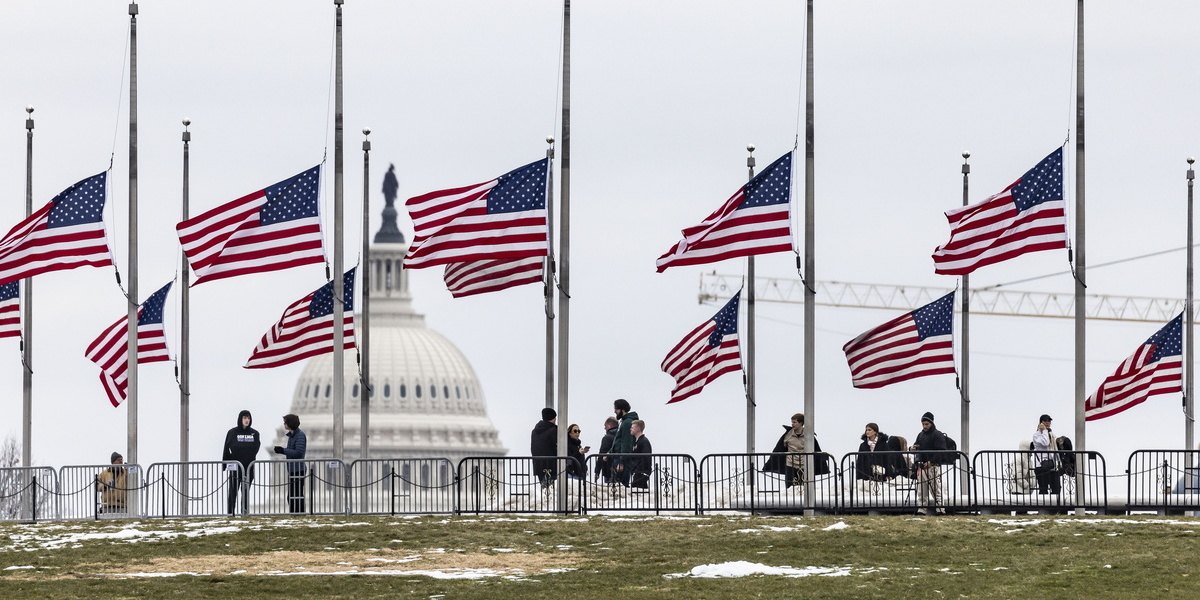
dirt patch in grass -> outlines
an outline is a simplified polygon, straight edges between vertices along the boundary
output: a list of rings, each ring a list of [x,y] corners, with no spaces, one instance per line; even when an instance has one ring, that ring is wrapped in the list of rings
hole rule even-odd
[[[541,574],[554,570],[571,568],[581,562],[579,558],[558,554],[514,552],[504,553],[383,549],[376,551],[335,551],[313,552],[279,551],[247,555],[206,555],[182,557],[157,557],[146,561],[122,565],[106,564],[83,564],[70,574],[30,571],[6,576],[33,579],[153,577],[182,574],[220,576],[301,574],[305,573],[372,574],[395,574],[399,571],[438,571],[449,573],[472,571],[490,572],[496,575],[524,576]]]

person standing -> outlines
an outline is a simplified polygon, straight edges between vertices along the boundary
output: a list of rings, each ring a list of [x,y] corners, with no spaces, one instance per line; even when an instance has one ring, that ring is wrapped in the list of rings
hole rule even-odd
[[[534,458],[533,463],[533,469],[543,487],[549,487],[556,477],[555,468],[557,449],[557,427],[556,423],[557,413],[553,408],[544,407],[541,414],[542,418],[534,427],[531,433],[530,455],[534,457],[549,457],[547,458]]]
[[[576,424],[571,424],[568,428],[568,450],[567,454],[572,460],[568,461],[567,470],[567,475],[577,479],[585,479],[586,471],[586,465],[585,463],[587,452],[590,451],[590,446],[583,446],[581,439],[581,428]]]
[[[791,418],[792,429],[787,430],[781,440],[783,447],[783,452],[787,453],[785,473],[786,487],[803,484],[804,480],[804,455],[807,451],[804,438],[805,417],[803,413],[796,413]]]
[[[96,476],[96,487],[99,494],[99,513],[127,513],[127,488],[126,469],[123,465],[123,456],[118,452],[113,452],[110,457],[111,466],[104,469]]]
[[[229,485],[227,508],[228,514],[235,515],[239,491],[242,496],[242,511],[247,512],[249,501],[249,489],[254,477],[253,463],[261,447],[259,432],[251,427],[252,416],[249,410],[241,410],[238,416],[237,425],[227,432],[223,453],[222,461],[235,461],[240,464],[240,469],[232,465],[227,465]]]
[[[939,461],[947,449],[946,436],[936,428],[932,412],[925,412],[921,418],[922,431],[917,435],[914,444],[910,449],[917,452],[916,462],[918,495],[922,506],[927,507],[918,510],[918,514],[946,514],[942,503],[942,487],[940,478],[941,472]]]
[[[614,417],[608,417],[604,423],[605,433],[601,441],[599,453],[595,469],[594,480],[599,480],[602,476],[604,483],[612,483],[612,467],[608,454],[611,453],[614,440],[620,422]]]
[[[1051,428],[1052,420],[1049,415],[1044,414],[1039,417],[1039,422],[1032,439],[1034,454],[1035,473],[1038,484],[1039,494],[1060,494],[1061,484],[1056,458],[1056,449],[1055,440]]]
[[[283,415],[283,421],[288,439],[286,447],[277,446],[273,448],[275,453],[284,455],[287,460],[288,484],[288,496],[289,512],[294,513],[305,513],[305,497],[304,482],[306,474],[306,467],[302,461],[306,454],[306,435],[300,428],[300,421],[298,416],[294,414]]]
[[[632,410],[628,401],[624,399],[616,399],[614,403],[614,413],[619,422],[618,428],[614,438],[611,453],[617,455],[628,454],[632,452],[635,440],[631,432],[632,423],[639,418],[638,414]],[[629,472],[625,468],[623,456],[614,456],[612,467],[616,480],[623,484],[628,485],[629,481]]]
[[[644,489],[648,489],[652,467],[652,461],[651,456],[653,452],[650,440],[643,434],[645,425],[643,420],[633,420],[630,429],[634,442],[631,453],[637,456],[630,457],[630,487]]]

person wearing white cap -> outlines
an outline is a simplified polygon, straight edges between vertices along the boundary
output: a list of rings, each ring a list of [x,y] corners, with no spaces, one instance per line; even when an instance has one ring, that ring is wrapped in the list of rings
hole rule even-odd
[[[1032,438],[1032,442],[1034,453],[1035,474],[1038,482],[1039,494],[1060,493],[1061,483],[1057,465],[1055,450],[1056,448],[1054,435],[1051,429],[1052,419],[1047,413],[1040,416],[1037,428]]]

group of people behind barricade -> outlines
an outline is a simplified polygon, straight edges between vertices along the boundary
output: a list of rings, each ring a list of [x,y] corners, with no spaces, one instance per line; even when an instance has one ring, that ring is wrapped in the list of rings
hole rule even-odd
[[[614,401],[614,417],[608,417],[604,424],[605,433],[602,439],[593,474],[593,480],[635,488],[648,489],[653,467],[651,457],[653,451],[649,438],[644,435],[645,424],[632,409],[627,400],[618,399]],[[547,488],[557,479],[556,459],[558,452],[557,412],[552,408],[542,408],[542,418],[532,429],[530,453],[534,457],[533,468],[540,483]],[[566,473],[568,478],[582,480],[587,478],[586,457],[592,447],[582,445],[580,425],[572,424],[568,426]]]
[[[236,514],[239,494],[242,499],[242,509],[245,513],[249,507],[250,488],[255,476],[253,464],[260,450],[261,444],[259,432],[252,427],[252,413],[248,410],[241,410],[238,416],[236,426],[228,431],[224,442],[221,460],[225,463],[228,474],[227,511],[230,515]],[[305,513],[304,479],[306,475],[305,465],[302,461],[306,454],[306,435],[300,428],[299,417],[293,413],[282,416],[288,442],[286,446],[274,446],[274,453],[287,458],[289,513]],[[98,513],[125,513],[127,509],[127,493],[129,489],[123,455],[114,451],[110,458],[111,466],[104,469],[96,476],[95,486],[98,493]]]

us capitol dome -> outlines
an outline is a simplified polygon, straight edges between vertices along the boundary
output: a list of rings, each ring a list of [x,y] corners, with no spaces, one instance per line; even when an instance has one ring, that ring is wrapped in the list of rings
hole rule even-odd
[[[400,267],[408,246],[397,226],[393,194],[389,194],[381,228],[370,247],[370,375],[371,380],[369,458],[447,458],[454,462],[466,456],[504,456],[508,450],[500,443],[497,430],[487,414],[484,393],[472,365],[451,341],[425,325],[424,316],[413,311],[407,272]],[[333,354],[325,354],[309,359],[295,386],[290,412],[300,416],[301,428],[307,435],[307,458],[333,458]],[[353,350],[345,352],[344,459],[347,463],[360,457],[360,377]],[[275,445],[287,445],[282,427],[277,432]],[[356,326],[362,328],[362,314],[355,314]]]

